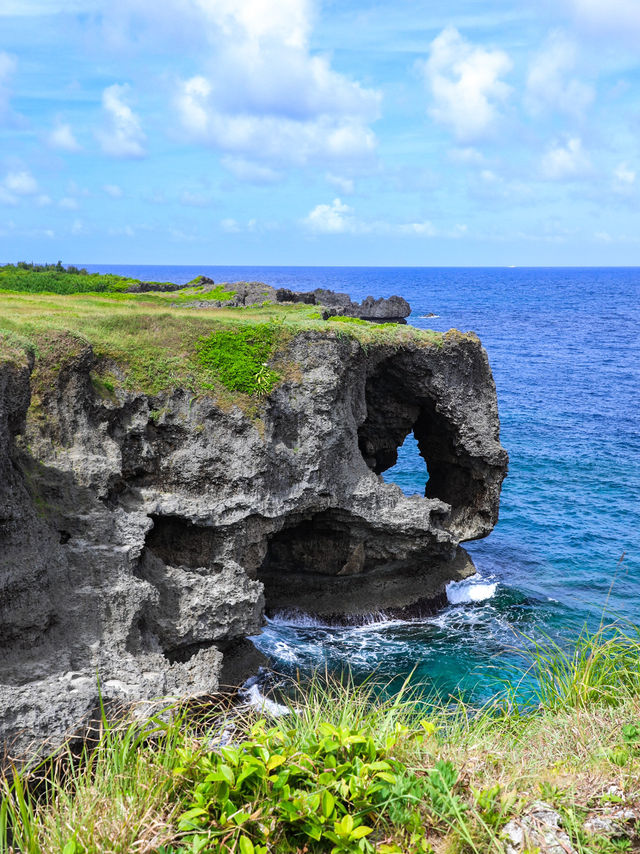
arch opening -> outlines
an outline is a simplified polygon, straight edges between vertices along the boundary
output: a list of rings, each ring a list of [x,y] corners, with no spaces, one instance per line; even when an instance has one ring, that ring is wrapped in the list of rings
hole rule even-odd
[[[429,474],[426,461],[420,452],[418,442],[413,429],[406,437],[397,450],[396,463],[382,473],[383,478],[386,483],[393,483],[400,487],[406,495],[425,495],[425,491],[428,486]]]
[[[454,422],[439,408],[431,391],[429,374],[423,370],[417,377],[401,359],[390,358],[378,365],[376,370],[367,380],[365,389],[366,417],[358,429],[359,449],[369,468],[379,475],[386,473],[385,480],[399,485],[406,493],[440,500],[450,506],[446,527],[464,540],[486,535],[491,526],[488,515],[485,521],[486,486],[476,460],[468,454],[459,436]],[[482,522],[480,530],[476,533],[477,523]]]

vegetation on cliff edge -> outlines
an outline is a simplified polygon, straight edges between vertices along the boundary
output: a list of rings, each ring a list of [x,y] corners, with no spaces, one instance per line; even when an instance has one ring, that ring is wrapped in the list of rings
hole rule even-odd
[[[16,351],[32,350],[36,358],[33,388],[38,397],[47,393],[47,383],[37,383],[39,376],[47,377],[47,382],[84,346],[91,345],[98,360],[98,379],[114,387],[154,394],[182,387],[195,393],[233,394],[238,401],[244,395],[255,398],[270,391],[274,384],[290,375],[294,367],[288,356],[290,341],[301,332],[312,331],[335,337],[355,338],[364,346],[382,342],[398,346],[410,341],[422,346],[440,346],[443,337],[438,333],[424,332],[411,327],[350,322],[338,324],[323,322],[314,306],[271,303],[260,306],[232,308],[191,308],[188,302],[176,302],[176,293],[87,293],[67,295],[0,292],[0,360],[15,359]]]
[[[534,643],[525,669],[533,697],[523,705],[512,687],[484,709],[472,709],[462,703],[431,702],[405,691],[383,702],[373,687],[315,679],[292,700],[295,711],[276,719],[251,710],[237,711],[219,702],[205,721],[182,709],[116,725],[104,720],[98,747],[75,757],[64,751],[38,768],[5,779],[0,817],[0,851],[10,852],[81,854],[144,852],[158,854],[303,852],[307,854],[444,852],[470,854],[506,851],[505,835],[514,824],[525,830],[520,852],[562,851],[595,854],[640,850],[640,631],[607,625],[594,634],[584,633],[570,648],[550,643]],[[540,848],[540,821],[526,818],[541,799],[559,825]]]

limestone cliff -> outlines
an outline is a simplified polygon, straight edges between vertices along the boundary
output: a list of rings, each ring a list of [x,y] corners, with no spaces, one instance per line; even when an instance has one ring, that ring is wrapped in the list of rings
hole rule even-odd
[[[487,535],[496,522],[507,457],[500,443],[495,389],[486,354],[475,336],[449,332],[440,342],[362,345],[354,338],[332,332],[304,331],[292,337],[287,358],[299,368],[263,399],[258,414],[180,389],[153,397],[120,389],[111,394],[101,394],[90,374],[97,358],[88,344],[70,356],[30,415],[30,361],[0,363],[0,737],[14,753],[46,735],[55,741],[97,709],[97,673],[105,702],[213,692],[254,666],[247,637],[260,631],[264,609],[297,608],[344,620],[379,609],[410,613],[439,604],[447,581],[470,574],[474,567],[458,543]],[[399,445],[413,429],[429,471],[425,497],[406,497],[397,486],[385,484],[379,474],[394,464]]]

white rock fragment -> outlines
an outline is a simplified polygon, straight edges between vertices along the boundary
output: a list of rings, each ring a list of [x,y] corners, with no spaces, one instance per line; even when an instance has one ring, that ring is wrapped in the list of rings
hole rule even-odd
[[[541,854],[578,854],[571,844],[569,836],[562,829],[562,820],[560,815],[547,804],[541,800],[531,804],[525,813],[507,824],[503,831],[506,841],[505,854],[519,854],[528,849],[539,850]]]

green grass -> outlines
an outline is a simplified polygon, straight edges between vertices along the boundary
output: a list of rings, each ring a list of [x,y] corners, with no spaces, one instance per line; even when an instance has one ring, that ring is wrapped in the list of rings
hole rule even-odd
[[[606,854],[639,848],[638,823],[628,822],[616,839],[585,832],[585,817],[625,806],[638,810],[637,783],[640,776],[640,642],[637,630],[613,625],[579,637],[565,649],[551,643],[533,645],[524,671],[535,676],[540,690],[531,703],[516,705],[512,687],[483,709],[426,700],[405,687],[395,697],[385,700],[372,682],[357,687],[347,678],[339,681],[320,677],[293,689],[292,714],[275,719],[218,705],[208,715],[196,717],[177,707],[144,721],[103,722],[103,733],[95,749],[86,748],[78,759],[65,749],[36,768],[7,777],[2,784],[4,796],[0,813],[0,852],[85,854],[139,852],[177,854],[238,852],[242,854],[346,852],[482,854],[504,852],[503,826],[540,797],[558,811],[573,846],[581,854]],[[222,726],[231,727],[233,741],[224,747],[219,740]]]
[[[273,357],[281,340],[281,325],[272,322],[252,325],[242,329],[223,329],[202,337],[196,343],[196,350],[198,359],[203,368],[231,391],[238,391],[249,395],[256,394],[260,395],[269,394],[280,378],[279,374],[269,367],[269,362]]]
[[[343,323],[338,326],[314,317],[314,306],[269,304],[258,307],[195,309],[175,298],[175,294],[88,293],[65,295],[45,293],[36,294],[0,292],[0,360],[24,360],[24,352],[31,351],[37,357],[32,386],[36,397],[43,399],[53,388],[51,384],[64,363],[75,356],[78,346],[91,345],[98,360],[95,372],[112,380],[114,364],[118,369],[118,387],[153,395],[183,387],[195,394],[232,395],[235,402],[256,399],[296,373],[288,354],[295,335],[313,333],[359,341],[362,346],[387,345],[397,347],[409,342],[420,347],[441,346],[444,336],[404,326]]]

